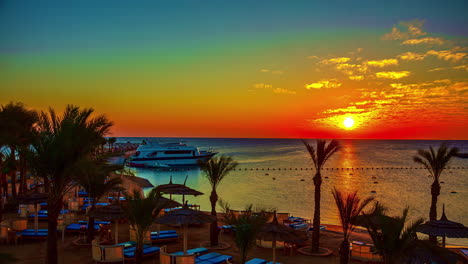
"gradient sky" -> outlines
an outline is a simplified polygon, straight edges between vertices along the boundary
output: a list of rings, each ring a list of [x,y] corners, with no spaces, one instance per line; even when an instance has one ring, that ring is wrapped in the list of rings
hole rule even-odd
[[[168,1],[40,1],[2,0],[0,4],[0,105],[19,100],[31,108],[46,110],[49,106],[62,111],[67,103],[94,108],[97,113],[105,113],[115,122],[113,136],[240,137],[393,138],[398,139],[468,139],[468,1],[184,1],[180,0]],[[356,120],[353,129],[346,129],[342,124],[347,116]]]

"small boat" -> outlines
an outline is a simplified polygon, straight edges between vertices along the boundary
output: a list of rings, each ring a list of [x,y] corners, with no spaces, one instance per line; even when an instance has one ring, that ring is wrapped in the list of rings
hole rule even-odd
[[[455,157],[462,158],[468,158],[468,153],[458,153],[454,155]]]
[[[144,140],[137,149],[134,155],[131,156],[128,160],[128,165],[131,167],[167,168],[173,166],[178,166],[197,165],[199,160],[202,161],[207,161],[218,153],[208,150],[204,151],[194,146],[189,146],[181,141],[167,143],[153,142],[148,140]]]

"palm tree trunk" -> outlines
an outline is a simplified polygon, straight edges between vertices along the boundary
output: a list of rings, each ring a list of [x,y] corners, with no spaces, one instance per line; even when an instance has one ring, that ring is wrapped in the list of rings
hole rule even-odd
[[[431,220],[437,220],[437,204],[438,196],[440,195],[440,191],[441,187],[438,181],[436,180],[435,179],[433,183],[431,186],[431,197],[432,195],[431,204],[429,218]],[[429,240],[432,242],[437,243],[437,238],[434,236],[429,236]]]
[[[320,168],[319,168],[316,173],[313,180],[314,180],[315,189],[314,198],[314,211],[313,226],[312,239],[311,252],[315,252],[319,250],[320,228],[320,210],[321,192],[321,188],[322,180],[320,172]]]
[[[340,257],[340,264],[347,264],[349,261],[349,256],[350,252],[349,245],[349,241],[346,239],[344,239],[341,244],[340,247],[339,251]]]
[[[143,231],[141,227],[137,226],[135,226],[136,229],[137,243],[135,255],[135,260],[136,264],[138,264],[142,263],[143,255],[143,237],[145,232]]]
[[[21,150],[20,154],[19,159],[20,182],[19,193],[21,194],[25,192],[26,190],[26,183],[25,166],[25,159],[24,155]]]
[[[90,243],[91,243],[95,236],[95,231],[94,227],[95,219],[94,217],[89,217],[88,220],[88,231],[87,242]],[[90,211],[93,211],[95,208],[95,203],[96,203],[95,199],[93,199],[91,209],[90,207]]]
[[[58,243],[57,230],[57,221],[62,205],[61,196],[58,200],[53,199],[49,199],[48,204],[48,226],[47,249],[47,264],[58,264],[58,251],[57,247]]]
[[[210,243],[212,247],[214,246],[218,246],[219,241],[218,238],[219,230],[218,232],[217,220],[216,220],[210,224]],[[217,213],[216,212],[216,205],[218,198],[217,194],[215,189],[213,189],[210,196],[211,208],[211,215],[215,217],[216,217]]]
[[[13,159],[12,164],[13,164],[10,172],[11,181],[12,189],[12,196],[15,200],[17,195],[16,188],[16,153],[16,148],[14,147],[10,147],[11,157]]]

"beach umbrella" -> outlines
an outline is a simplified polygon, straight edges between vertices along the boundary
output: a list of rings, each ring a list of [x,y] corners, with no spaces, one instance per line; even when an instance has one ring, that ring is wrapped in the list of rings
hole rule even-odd
[[[119,224],[118,221],[127,218],[127,216],[122,206],[118,205],[107,205],[109,206],[98,207],[93,210],[88,212],[88,216],[89,216],[104,220],[114,220],[116,225],[115,232],[115,243],[118,244],[118,233],[119,235],[118,228]]]
[[[159,186],[155,188],[161,193],[165,194],[169,194],[171,199],[172,199],[172,195],[183,195],[183,203],[185,203],[185,195],[192,195],[194,196],[203,195],[203,193],[186,186],[185,184],[187,179],[187,176],[184,182],[184,184],[176,184],[172,183],[172,174],[170,177],[170,182],[167,184],[159,185]]]
[[[272,263],[275,264],[276,262],[276,241],[293,242],[301,242],[307,240],[306,232],[301,232],[294,229],[278,223],[276,212],[274,212],[274,216],[272,222],[264,225],[260,231],[258,237],[259,239],[267,241],[272,241],[273,256]]]
[[[448,220],[445,214],[445,209],[443,205],[443,211],[442,216],[440,220],[436,220],[428,221],[418,227],[417,231],[425,234],[435,236],[439,236],[443,237],[443,247],[445,247],[445,237],[454,238],[468,238],[468,228],[463,225],[463,224],[455,222]]]
[[[188,225],[193,224],[201,224],[214,222],[217,218],[215,217],[200,211],[189,209],[186,202],[181,209],[173,211],[155,220],[157,223],[169,225],[183,225],[184,240],[183,245],[184,251],[184,255],[188,254],[187,253],[187,233]]]
[[[48,194],[46,193],[30,192],[17,196],[17,201],[21,204],[33,204],[35,209],[35,213],[34,224],[35,232],[37,232],[38,228],[38,204],[43,202],[47,202],[48,198]]]

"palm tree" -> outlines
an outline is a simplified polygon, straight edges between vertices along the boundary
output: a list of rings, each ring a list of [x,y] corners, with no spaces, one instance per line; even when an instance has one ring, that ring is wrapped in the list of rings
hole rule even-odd
[[[107,134],[112,124],[105,116],[101,115],[91,118],[94,111],[93,109],[80,109],[78,106],[68,105],[65,110],[63,116],[58,116],[54,110],[50,109],[48,113],[44,112],[40,113],[37,129],[38,136],[33,143],[33,153],[30,157],[33,170],[39,174],[36,176],[43,177],[45,187],[48,191],[49,196],[48,201],[48,223],[47,256],[49,264],[57,264],[57,221],[60,211],[63,206],[63,197],[70,189],[72,185],[71,182],[78,170],[78,166],[82,160],[88,158],[94,151],[105,134]]]
[[[79,167],[76,177],[77,184],[83,187],[88,194],[91,204],[90,211],[95,210],[97,201],[101,199],[105,195],[109,192],[115,187],[122,183],[121,179],[116,177],[108,179],[110,173],[122,167],[121,165],[111,165],[103,162],[91,160],[85,160]],[[89,217],[88,226],[88,232],[87,241],[89,244],[93,240],[95,235],[94,224],[94,217]]]
[[[20,173],[20,192],[24,192],[26,187],[25,174],[25,160],[24,151],[18,151],[23,150],[31,144],[34,132],[34,124],[37,122],[38,118],[37,112],[28,109],[21,103],[16,103],[10,102],[9,104],[1,106],[0,113],[0,136],[5,143],[9,146],[15,165],[11,175],[12,187],[12,196],[15,198],[17,194],[15,186],[16,186],[16,170],[19,169]],[[19,161],[16,160],[16,154],[19,154]]]
[[[334,153],[338,152],[341,148],[341,144],[336,140],[332,140],[328,143],[324,140],[317,139],[316,143],[316,147],[311,145],[304,140],[302,140],[308,151],[312,159],[314,166],[316,172],[313,178],[315,188],[314,195],[314,207],[313,228],[312,239],[311,252],[315,252],[319,250],[320,228],[320,212],[321,190],[322,179],[321,175],[321,171],[323,167],[327,161]]]
[[[257,214],[253,214],[252,209],[253,205],[248,205],[242,214],[235,216],[229,208],[229,204],[220,202],[221,206],[222,206],[225,213],[225,222],[230,225],[234,226],[235,230],[234,241],[240,252],[241,262],[242,264],[246,263],[249,251],[256,246],[256,241],[258,236],[261,229],[268,221],[267,212],[262,211]]]
[[[339,214],[340,222],[342,226],[344,239],[340,246],[340,263],[344,264],[348,263],[349,259],[349,235],[353,232],[354,228],[354,220],[361,212],[373,199],[372,197],[367,198],[363,200],[358,197],[356,192],[349,194],[345,195],[340,191],[335,188],[332,192]]]
[[[205,162],[199,162],[200,168],[210,183],[212,189],[210,197],[211,209],[211,215],[216,217],[216,204],[218,200],[217,188],[220,183],[229,172],[235,169],[238,164],[229,156],[220,156],[219,158],[215,157]],[[211,246],[218,246],[218,238],[219,232],[217,222],[217,220],[210,224],[210,240]]]
[[[430,220],[437,220],[437,201],[440,194],[441,186],[439,181],[442,173],[449,163],[451,158],[458,153],[458,148],[450,148],[443,142],[436,152],[431,146],[428,151],[420,149],[418,151],[418,155],[413,157],[414,162],[421,164],[428,170],[433,180],[431,187],[431,197],[432,195],[429,217]],[[434,242],[438,242],[435,236],[430,236],[430,240]]]
[[[419,240],[416,233],[417,227],[425,221],[421,217],[411,223],[407,223],[409,208],[404,209],[401,216],[392,217],[387,215],[385,207],[381,206],[377,202],[371,214],[363,213],[361,219],[363,223],[362,225],[366,227],[373,241],[376,251],[383,256],[385,264],[408,263],[455,263],[456,259],[448,250],[438,247],[432,243],[425,241]]]
[[[109,152],[113,152],[113,146],[116,142],[118,140],[114,137],[110,137],[112,138],[108,138],[108,141],[107,139],[109,146]]]
[[[137,246],[135,256],[136,264],[142,263],[143,251],[143,246],[145,235],[149,230],[158,214],[166,207],[167,202],[158,191],[154,188],[148,195],[146,198],[140,192],[136,190],[131,194],[126,195],[126,199],[128,203],[125,209],[131,227],[136,233]]]

